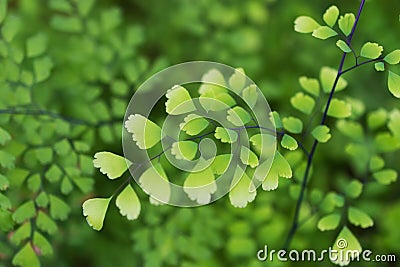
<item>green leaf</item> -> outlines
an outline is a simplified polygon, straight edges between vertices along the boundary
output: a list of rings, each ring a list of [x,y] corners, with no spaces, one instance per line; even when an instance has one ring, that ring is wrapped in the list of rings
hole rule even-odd
[[[388,54],[384,57],[384,61],[388,63],[388,64],[395,65],[399,63],[400,63],[400,49],[397,49]]]
[[[41,267],[40,262],[32,247],[31,246],[30,242],[27,242],[23,248],[14,256],[12,260],[12,264],[15,266],[26,267]]]
[[[196,142],[190,141],[179,141],[172,144],[171,153],[173,155],[177,158],[175,159],[184,160],[191,160],[196,156],[198,148],[198,144]]]
[[[139,217],[141,207],[140,202],[135,192],[129,183],[125,188],[118,196],[116,199],[116,205],[119,209],[121,215],[127,217],[128,220],[134,220]]]
[[[189,93],[184,87],[177,85],[167,91],[166,96],[168,99],[165,104],[167,113],[173,115],[177,115],[191,112],[196,110]]]
[[[13,219],[15,222],[20,224],[26,220],[33,218],[36,214],[36,211],[34,203],[31,199],[30,201],[26,202],[17,208],[13,214]]]
[[[293,117],[284,117],[282,121],[284,129],[292,133],[298,134],[302,132],[303,128],[303,124],[301,120],[297,118]]]
[[[338,75],[337,70],[333,69],[329,67],[322,67],[320,73],[320,79],[323,90],[325,93],[329,93],[332,89],[335,82],[336,76]],[[344,78],[340,77],[337,83],[335,91],[340,91],[346,88],[347,86],[347,82]]]
[[[337,35],[338,33],[334,30],[331,28],[327,26],[321,26],[319,27],[313,31],[312,36],[316,37],[316,38],[324,40]]]
[[[7,152],[0,150],[0,166],[7,169],[11,169],[15,167],[15,157]]]
[[[350,13],[346,13],[344,16],[340,16],[338,23],[339,25],[340,30],[344,33],[345,36],[349,36],[355,23],[355,18],[354,14]]]
[[[296,150],[298,148],[298,144],[295,138],[294,138],[287,134],[284,134],[283,139],[282,137],[281,143],[282,147],[283,147],[289,150]]]
[[[188,135],[194,136],[198,134],[208,127],[209,123],[206,119],[200,116],[194,114],[190,114],[184,118],[184,122],[179,125],[181,130],[185,131]]]
[[[224,154],[220,155],[217,155],[211,165],[212,172],[218,175],[223,175],[221,174],[225,173],[229,166],[230,162],[232,158],[232,155],[228,154]]]
[[[44,148],[39,148],[35,149],[35,151],[36,157],[41,164],[47,164],[51,162],[53,158],[53,153],[52,149],[47,147],[42,147]]]
[[[356,141],[362,141],[364,138],[364,132],[362,127],[361,124],[355,121],[345,120],[341,120],[337,121],[336,126],[341,133],[350,138]]]
[[[96,0],[86,0],[84,1],[80,1],[76,2],[77,6],[77,8],[79,12],[82,16],[87,16],[92,8],[95,1]]]
[[[71,210],[71,209],[64,201],[57,197],[53,195],[51,195],[49,196],[50,206],[50,214],[53,219],[66,220]]]
[[[299,78],[299,82],[302,88],[307,92],[317,97],[319,96],[320,89],[320,85],[317,79],[311,78],[305,77],[307,76],[303,76]]]
[[[377,62],[379,63],[375,63],[374,66],[374,67],[376,71],[380,71],[381,72],[385,70],[385,66],[383,62]]]
[[[349,229],[345,226],[344,226],[341,231],[338,235],[332,249],[339,252],[337,253],[340,253],[335,255],[343,255],[343,257],[336,257],[330,260],[332,261],[332,262],[341,266],[345,266],[348,265],[355,255],[354,256],[354,251],[359,252],[356,254],[361,254],[362,250],[361,246],[358,240]]]
[[[314,109],[315,103],[314,99],[311,97],[300,92],[298,93],[290,99],[290,103],[291,103],[293,107],[302,112],[308,115],[311,114],[312,110]]]
[[[129,133],[132,133],[133,140],[136,141],[137,146],[141,149],[147,149],[152,147],[158,143],[161,139],[161,129],[158,125],[139,114],[130,115],[125,123],[125,127]]]
[[[139,179],[139,183],[144,191],[154,199],[163,203],[168,203],[170,198],[171,190],[167,176],[161,164],[156,164],[143,172]]]
[[[237,106],[227,111],[229,112],[226,113],[228,113],[227,120],[231,122],[233,125],[238,126],[243,126],[248,123],[251,119],[251,116],[246,110],[239,106]]]
[[[66,195],[70,193],[73,189],[73,185],[69,179],[68,177],[64,177],[64,178],[61,183],[61,192]]]
[[[400,140],[400,111],[396,109],[392,111],[389,116],[389,121],[387,125],[391,133]]]
[[[256,196],[256,189],[250,178],[248,176],[239,166],[236,170],[234,177],[232,181],[232,186],[229,192],[229,197],[230,201],[233,206],[238,208],[242,208],[246,207],[248,203],[252,202]]]
[[[386,123],[388,116],[387,111],[382,108],[379,109],[369,113],[367,119],[367,123],[369,128],[372,129],[376,129],[382,127]]]
[[[296,19],[294,23],[294,30],[301,33],[311,33],[317,28],[320,26],[315,20],[310,17],[306,16],[301,16],[297,18]]]
[[[326,125],[320,125],[316,127],[315,127],[311,134],[317,141],[321,143],[325,143],[329,141],[331,137],[330,130]]]
[[[62,178],[63,174],[62,170],[56,165],[52,165],[46,172],[45,175],[46,179],[50,182],[53,183],[57,182]]]
[[[33,235],[33,244],[39,249],[40,253],[40,255],[46,256],[48,255],[52,255],[53,253],[53,249],[51,245],[47,239],[41,234],[37,231],[35,231]]]
[[[2,231],[6,233],[12,230],[14,226],[14,222],[12,218],[12,214],[11,212],[6,210],[0,209],[0,231]]]
[[[336,43],[336,46],[340,48],[343,52],[348,53],[350,53],[352,51],[350,47],[348,46],[346,42],[342,40],[338,40]]]
[[[48,206],[49,200],[47,194],[43,191],[36,197],[35,202],[36,203],[38,207],[40,207],[44,208]]]
[[[53,16],[50,22],[50,25],[55,29],[62,32],[69,33],[78,33],[82,31],[83,27],[82,23],[78,17],[67,17],[63,16],[58,15],[54,16]]]
[[[54,149],[56,153],[57,154],[61,156],[65,156],[66,155],[71,151],[71,147],[70,144],[67,139],[64,139],[58,142],[54,145]]]
[[[7,0],[0,0],[0,23],[2,23],[2,22],[6,16],[7,12]]]
[[[255,106],[259,95],[258,96],[257,86],[254,84],[252,84],[244,89],[242,93],[243,98],[250,108],[252,108]]]
[[[11,140],[11,136],[7,131],[0,127],[0,144],[3,145],[4,145]]]
[[[184,185],[184,190],[191,200],[195,201],[200,204],[206,204],[210,203],[211,199],[211,194],[216,193],[217,187],[214,179],[214,175],[210,167],[205,169],[198,172],[190,173],[185,180]]]
[[[321,209],[325,212],[331,212],[337,207],[343,207],[344,203],[344,197],[334,192],[329,192],[325,197],[320,206],[321,206]]]
[[[377,152],[381,152],[385,153],[389,152],[393,152],[400,148],[400,141],[394,136],[388,132],[383,132],[377,134],[374,139],[374,146]]]
[[[378,171],[374,173],[373,172],[373,176],[380,184],[387,185],[388,185],[396,181],[397,181],[397,177],[398,175],[396,171],[392,169],[383,169],[385,170]]]
[[[128,161],[123,157],[110,152],[97,152],[94,156],[93,164],[95,168],[100,168],[100,172],[107,175],[109,179],[115,179],[121,177],[121,176],[128,168],[131,163]]]
[[[328,26],[333,27],[338,19],[339,14],[339,10],[336,5],[332,5],[326,10],[323,16],[323,19]]]
[[[28,187],[32,192],[36,192],[40,189],[41,183],[41,178],[40,174],[35,174],[30,177],[27,182],[28,186]]]
[[[73,181],[80,190],[85,194],[91,192],[93,188],[94,180],[91,178],[76,178],[78,179],[74,179]]]
[[[240,155],[240,159],[243,164],[248,165],[252,168],[254,168],[258,166],[259,165],[259,161],[257,156],[253,151],[248,148],[242,145]]]
[[[89,199],[84,202],[82,206],[83,210],[83,215],[86,216],[87,223],[94,229],[98,231],[102,229],[105,216],[111,199],[111,197],[109,198],[97,198]]]
[[[0,174],[0,191],[4,191],[8,189],[9,185],[9,180],[5,176]]]
[[[358,198],[361,194],[362,193],[363,185],[360,181],[356,180],[353,180],[346,186],[345,191],[347,196],[354,199]]]
[[[39,56],[45,52],[47,47],[47,39],[46,35],[42,33],[39,33],[27,39],[26,45],[27,55],[28,58]]]
[[[120,96],[124,96],[128,93],[129,89],[129,86],[122,80],[116,80],[112,82],[111,86],[111,90],[113,94]]]
[[[214,136],[216,137],[214,138],[220,139],[222,143],[234,143],[237,141],[238,137],[238,135],[236,131],[228,129],[221,127],[216,127]]]
[[[199,92],[201,95],[205,95],[210,96],[214,94],[224,93],[228,90],[225,89],[226,83],[224,78],[221,72],[215,69],[211,69],[211,70],[204,74],[201,79],[202,83],[199,88]]]
[[[262,189],[268,191],[277,189],[278,185],[278,179],[279,177],[290,178],[292,177],[292,171],[290,166],[286,159],[277,151],[276,152],[270,170],[266,174],[264,171],[260,173],[256,172],[255,176],[258,180],[262,181]],[[268,166],[268,161],[265,161],[267,164]]]
[[[254,134],[250,139],[251,142],[253,146],[253,150],[261,155],[270,155],[274,154],[276,147],[276,136],[272,134]]]
[[[275,127],[279,129],[283,127],[282,124],[279,113],[277,111],[273,111],[271,112],[270,112],[269,116],[270,120],[274,125]]]
[[[47,214],[42,211],[39,211],[36,220],[36,224],[39,229],[52,235],[56,233],[58,229],[57,225]]]
[[[21,24],[21,22],[19,18],[15,16],[7,16],[2,25],[1,30],[4,40],[9,43],[13,40],[20,28]]]
[[[34,69],[35,81],[37,82],[41,82],[49,78],[50,76],[51,71],[54,65],[53,64],[52,60],[48,57],[41,57],[43,58],[38,58],[34,60],[33,65]]]
[[[119,25],[121,24],[122,18],[121,10],[115,7],[107,9],[105,9],[101,14],[101,20],[102,28],[106,31],[112,30],[113,29]]]
[[[237,103],[236,102],[232,96],[225,92],[221,93],[217,91],[213,91],[209,90],[200,96],[199,101],[206,111],[216,111],[225,110],[235,105]]]
[[[383,49],[383,47],[376,43],[367,42],[362,46],[360,54],[361,56],[366,58],[375,59],[379,57],[382,53]]]
[[[389,90],[396,98],[400,98],[400,76],[393,72],[389,71],[388,80],[388,88]]]
[[[349,220],[353,225],[358,226],[365,229],[366,228],[372,227],[374,223],[373,222],[372,218],[367,214],[361,210],[354,207],[349,207],[348,212],[348,216]]]
[[[374,172],[379,170],[383,168],[385,166],[385,162],[382,157],[375,155],[372,157],[371,158],[369,163],[369,167],[370,171]]]
[[[341,218],[340,214],[336,213],[335,213],[325,216],[319,220],[317,226],[320,231],[328,231],[336,229],[339,225],[340,220]]]
[[[238,68],[234,70],[236,71],[231,76],[229,79],[229,83],[230,89],[234,90],[233,91],[238,93],[239,92],[244,88],[246,80],[246,77],[243,69],[242,68]]]
[[[6,196],[1,193],[0,194],[0,209],[7,210],[11,209],[12,206],[10,200]]]
[[[339,118],[346,118],[350,116],[351,116],[351,106],[347,103],[345,101],[334,98],[333,98],[330,104],[327,115],[332,117]]]
[[[17,246],[20,245],[21,242],[30,237],[31,233],[31,223],[29,222],[25,222],[27,223],[22,224],[13,234],[10,239],[11,243]]]

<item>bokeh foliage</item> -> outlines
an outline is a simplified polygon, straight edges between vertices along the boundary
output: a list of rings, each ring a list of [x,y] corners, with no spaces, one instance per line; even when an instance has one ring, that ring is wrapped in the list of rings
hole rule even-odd
[[[226,197],[211,205],[188,209],[154,205],[142,200],[142,214],[137,220],[128,222],[119,216],[116,208],[110,207],[103,231],[98,233],[88,227],[82,215],[81,203],[94,195],[108,196],[116,187],[93,168],[92,158],[95,152],[106,150],[121,154],[121,125],[126,106],[135,89],[149,76],[170,65],[190,60],[211,60],[243,68],[264,93],[273,110],[278,110],[282,117],[300,113],[290,105],[290,98],[300,91],[299,76],[318,77],[322,66],[337,67],[342,54],[333,41],[320,42],[292,31],[295,17],[306,14],[322,21],[323,11],[333,3],[345,12],[355,12],[359,1],[293,1],[253,0],[249,1],[177,0],[166,1],[56,0],[0,0],[0,209],[0,266],[10,266],[12,262],[24,266],[38,266],[37,253],[43,266],[261,266],[265,264],[257,261],[256,252],[267,244],[269,248],[281,249],[291,222],[301,176],[301,162],[304,158],[299,150],[285,154],[294,170],[294,181],[282,180],[278,191],[259,192],[257,199],[244,209],[235,209]],[[378,157],[371,158],[374,152],[385,161],[385,167],[399,172],[398,136],[393,137],[388,114],[400,104],[387,90],[385,74],[376,73],[371,64],[347,75],[348,87],[341,97],[349,99],[357,113],[347,120],[327,120],[333,137],[318,149],[309,186],[313,191],[307,192],[307,203],[301,211],[301,218],[309,218],[293,239],[292,247],[324,249],[332,245],[339,231],[320,232],[317,228],[318,222],[331,208],[322,212],[317,208],[323,198],[338,213],[342,212],[342,200],[367,212],[374,222],[374,227],[364,230],[349,226],[362,246],[378,253],[394,253],[399,251],[400,231],[396,224],[400,218],[399,183],[395,182],[389,186],[368,182],[357,200],[357,180],[373,180],[371,174],[383,168]],[[359,50],[367,40],[385,45],[385,53],[398,48],[400,3],[393,1],[387,4],[372,0],[366,3],[353,44]],[[149,198],[138,187],[134,187],[141,200]],[[281,265],[307,265],[286,263]],[[371,262],[370,266],[383,266]]]

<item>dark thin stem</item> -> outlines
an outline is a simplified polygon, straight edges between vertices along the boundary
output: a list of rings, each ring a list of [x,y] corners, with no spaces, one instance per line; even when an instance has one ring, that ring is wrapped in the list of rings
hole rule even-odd
[[[364,65],[375,62],[381,62],[383,61],[383,57],[378,57],[380,58],[372,59],[368,60],[360,63],[358,63],[355,65],[346,69],[341,72],[342,75],[352,70]]]
[[[292,225],[287,236],[286,241],[284,247],[287,251],[295,234],[299,226],[299,221],[300,211],[304,197],[310,171],[316,149],[318,144],[318,140],[315,140],[308,156],[306,169],[303,178],[301,186],[301,190],[296,204]],[[347,53],[343,53],[334,83],[330,92],[320,125],[324,125],[326,121],[329,108],[336,88],[338,83],[339,79],[343,73],[343,68],[345,61]],[[358,13],[350,34],[347,40],[348,45],[349,43],[350,45],[355,31],[365,3],[365,0],[362,0],[359,7]]]

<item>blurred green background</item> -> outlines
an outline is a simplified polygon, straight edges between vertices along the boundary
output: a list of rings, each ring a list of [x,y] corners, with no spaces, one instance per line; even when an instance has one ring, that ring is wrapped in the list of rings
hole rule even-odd
[[[298,76],[318,77],[321,66],[337,68],[342,54],[333,41],[322,41],[293,32],[293,20],[300,15],[309,15],[322,21],[322,13],[333,3],[343,12],[356,12],[360,1],[280,0],[195,0],[102,0],[92,1],[36,0],[9,0],[8,15],[20,18],[20,27],[12,47],[23,49],[26,39],[39,33],[45,34],[47,42],[45,54],[51,59],[52,67],[48,78],[31,86],[31,98],[26,105],[90,123],[93,127],[84,128],[83,140],[91,146],[87,154],[90,158],[95,152],[107,150],[122,155],[120,131],[125,108],[137,87],[155,72],[174,64],[195,60],[207,60],[219,62],[235,67],[242,67],[265,94],[272,110],[278,110],[281,115],[297,114],[289,104],[289,98],[299,90]],[[103,230],[97,233],[86,224],[81,208],[82,201],[91,196],[107,196],[119,186],[94,170],[94,187],[91,193],[83,194],[77,189],[64,198],[71,208],[69,219],[59,224],[58,232],[51,239],[55,255],[42,258],[42,266],[94,266],[98,267],[121,266],[186,266],[331,266],[331,262],[317,263],[282,263],[258,262],[255,253],[266,245],[272,249],[281,249],[291,224],[296,199],[291,191],[291,185],[297,181],[281,179],[278,190],[270,192],[259,190],[256,200],[243,210],[231,206],[227,196],[208,206],[190,209],[151,205],[139,187],[134,187],[142,201],[142,212],[136,221],[126,221],[111,204]],[[375,221],[374,227],[366,230],[351,228],[363,247],[378,253],[396,253],[400,258],[400,229],[397,224],[400,219],[399,182],[388,186],[372,185],[355,204],[368,212]],[[332,190],[340,192],[351,177],[359,178],[362,174],[343,150],[349,140],[333,129],[333,138],[328,144],[319,146],[309,186],[325,194]],[[399,22],[400,2],[393,0],[369,0],[366,5],[354,37],[354,47],[359,49],[365,41],[375,41],[385,46],[386,53],[399,47],[400,26]],[[400,107],[399,100],[393,98],[386,88],[385,74],[375,72],[372,66],[366,66],[346,75],[350,87],[343,94],[364,101],[366,112],[382,107],[388,110]],[[320,214],[315,212],[299,230],[292,243],[293,248],[325,249],[333,244],[338,231],[321,232],[315,227]],[[8,244],[5,234],[0,240],[7,249],[0,253],[1,266],[10,266],[11,258],[17,248]],[[12,124],[12,120],[2,124],[22,143],[29,143],[29,133]],[[400,170],[398,163],[399,153],[394,153],[386,159],[395,169]],[[2,107],[21,105],[3,97]],[[400,266],[393,263],[369,263],[368,266]],[[28,59],[19,64],[25,68],[31,68],[33,61]],[[9,198],[22,199],[30,197],[16,194]],[[10,67],[4,63],[0,72],[6,72]],[[304,213],[312,213],[312,206],[306,206]],[[365,266],[365,263],[353,263],[352,266]],[[359,119],[365,125],[365,114]],[[299,156],[293,153],[292,159]]]

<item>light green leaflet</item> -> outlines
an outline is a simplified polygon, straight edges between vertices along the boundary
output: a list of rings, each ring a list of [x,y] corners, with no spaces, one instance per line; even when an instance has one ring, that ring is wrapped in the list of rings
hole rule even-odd
[[[292,171],[290,166],[286,159],[277,151],[275,154],[270,170],[266,172],[264,168],[260,165],[260,171],[256,170],[255,178],[263,182],[262,184],[262,188],[267,191],[274,190],[278,187],[278,177],[291,178],[292,176]],[[269,166],[270,162],[264,161],[262,165]]]
[[[395,65],[399,63],[400,63],[400,49],[397,49],[388,54],[384,57],[384,61],[388,63],[388,64]]]
[[[16,266],[27,267],[41,267],[40,262],[37,256],[32,247],[30,242],[27,242],[21,250],[14,256],[12,260],[12,264]]]
[[[171,154],[175,156],[177,158],[175,159],[184,160],[192,160],[196,155],[198,149],[198,145],[196,142],[190,141],[180,141],[173,143],[171,149]]]
[[[229,166],[232,156],[231,154],[220,154],[222,155],[217,155],[211,165],[212,172],[218,175],[221,175],[226,172],[226,171]]]
[[[94,229],[98,231],[102,229],[105,216],[109,204],[111,199],[111,197],[109,198],[97,198],[89,199],[84,202],[82,206],[83,208],[83,215],[86,216],[86,219],[89,225]]]
[[[298,148],[298,144],[296,140],[296,139],[291,136],[287,134],[284,134],[283,139],[282,137],[281,143],[282,147],[283,147],[289,150],[296,150]]]
[[[45,52],[47,47],[47,37],[43,33],[39,33],[29,38],[26,43],[27,57],[34,57],[39,56]]]
[[[341,218],[340,214],[334,213],[326,216],[325,216],[319,220],[317,226],[320,231],[327,231],[336,229],[339,225],[340,219]]]
[[[345,101],[334,98],[331,102],[327,114],[332,117],[339,118],[346,118],[350,116],[351,116],[351,108],[350,104],[346,103]]]
[[[303,76],[299,78],[299,82],[302,88],[307,92],[317,97],[319,96],[320,88],[319,82],[318,80],[313,78],[309,78],[305,76]]]
[[[375,155],[372,157],[371,158],[369,164],[369,169],[374,172],[379,170],[383,168],[385,166],[385,162],[382,157]]]
[[[344,226],[341,231],[338,235],[335,242],[334,243],[332,249],[337,251],[343,255],[347,255],[349,257],[343,256],[345,257],[336,257],[336,259],[332,260],[332,262],[341,266],[346,266],[350,264],[350,262],[353,258],[350,257],[354,257],[353,253],[348,253],[348,251],[356,251],[359,253],[363,252],[360,244],[358,240],[353,234],[347,227],[348,226]]]
[[[246,165],[248,165],[252,168],[254,168],[258,166],[259,165],[259,161],[257,156],[253,151],[248,148],[244,146],[241,147],[240,158],[242,163]]]
[[[206,204],[210,203],[211,199],[211,195],[216,192],[217,188],[216,184],[214,180],[214,175],[211,168],[207,168],[199,172],[190,173],[185,180],[184,185],[184,190],[187,194],[191,200],[195,201],[200,204]]]
[[[278,129],[283,127],[282,125],[282,121],[281,121],[279,113],[276,111],[272,111],[271,113],[270,111],[269,118],[272,123],[273,123],[276,128],[278,128]]]
[[[306,16],[301,16],[295,19],[294,26],[295,31],[302,33],[311,33],[320,26],[315,20],[310,17]]]
[[[293,117],[286,117],[282,119],[283,127],[288,131],[292,133],[298,134],[302,132],[303,128],[303,124],[301,120],[297,118]]]
[[[130,184],[128,184],[125,188],[118,196],[116,199],[116,205],[119,209],[122,216],[126,216],[127,220],[132,220],[136,219],[139,215],[140,214],[141,206],[140,202],[135,192]]]
[[[109,179],[115,179],[120,177],[128,168],[128,164],[130,165],[132,164],[123,157],[109,152],[99,152],[94,155],[93,165],[97,168],[100,168],[100,172],[107,175]]]
[[[346,42],[342,40],[338,40],[336,43],[337,47],[339,47],[343,52],[348,53],[352,51],[350,47],[348,46]]]
[[[396,181],[398,176],[397,172],[395,170],[389,169],[383,169],[385,170],[378,171],[374,173],[373,172],[373,176],[380,184],[387,185],[388,185]]]
[[[388,80],[388,86],[389,90],[395,97],[400,98],[400,76],[395,73],[391,71],[389,71]]]
[[[203,82],[200,87],[198,92],[202,95],[206,93],[208,91],[221,92],[219,93],[226,92],[226,89],[223,87],[227,85],[226,84],[225,80],[221,72],[215,69],[212,69],[202,76],[201,82],[202,81]]]
[[[367,214],[361,210],[354,207],[349,207],[348,212],[348,218],[351,223],[356,226],[358,226],[362,228],[365,228],[372,227],[374,223],[373,222],[372,218]]]
[[[232,76],[229,78],[229,82],[230,90],[231,88],[234,92],[239,93],[243,88],[245,86],[246,78],[244,70],[241,68],[236,68],[234,74],[230,75]]]
[[[205,129],[206,129],[209,124],[209,122],[204,118],[195,114],[190,114],[184,118],[184,122],[180,124],[180,129],[186,132],[186,134],[193,136],[197,135]]]
[[[168,179],[166,174],[160,163],[153,165],[142,174],[139,179],[139,183],[143,189],[151,198],[163,203],[167,203],[170,198],[171,191]]]
[[[354,14],[350,13],[346,13],[344,16],[340,16],[338,23],[340,29],[345,35],[346,36],[350,35],[352,29],[355,22],[355,18]]]
[[[319,27],[313,31],[312,36],[313,36],[319,39],[324,40],[337,35],[337,32],[335,31],[331,28],[327,26],[321,26]]]
[[[191,112],[196,110],[189,93],[185,88],[179,85],[174,86],[174,87],[167,91],[166,96],[168,99],[165,104],[167,113],[173,115],[177,115]]]
[[[315,100],[311,97],[300,92],[295,95],[296,96],[291,97],[290,102],[294,108],[308,115],[313,111],[315,104]]]
[[[158,143],[161,139],[161,128],[153,122],[149,120],[143,116],[139,114],[130,115],[125,123],[125,127],[129,133],[132,133],[132,137],[134,141],[136,141],[137,146],[141,149],[147,149],[152,147]]]
[[[324,12],[323,19],[328,26],[333,27],[335,24],[338,18],[339,14],[339,9],[337,8],[338,7],[334,5],[330,7]]]
[[[236,131],[229,129],[228,129],[221,127],[216,127],[215,134],[214,133],[215,138],[220,139],[222,143],[233,143],[237,141],[238,137],[238,135]]]
[[[325,125],[320,125],[316,127],[315,127],[311,134],[318,142],[322,143],[326,143],[331,138],[330,129]]]
[[[249,106],[251,108],[253,108],[256,104],[258,97],[257,86],[253,84],[244,89],[242,93],[243,98]]]
[[[379,109],[378,109],[369,113],[367,117],[367,123],[369,128],[372,129],[376,129],[382,126],[386,123],[388,116],[387,112],[385,109],[381,108]]]
[[[363,185],[360,181],[356,180],[352,180],[346,187],[345,191],[347,196],[354,199],[359,197],[361,195],[363,187]]]
[[[374,64],[374,66],[375,70],[381,72],[385,70],[385,64],[382,62],[378,62]]]
[[[366,58],[375,59],[379,57],[382,54],[383,48],[384,47],[380,46],[376,43],[367,42],[362,46],[360,54],[361,56]]]
[[[248,123],[251,119],[251,116],[246,110],[239,106],[237,106],[227,111],[229,112],[226,113],[228,113],[227,120],[231,122],[233,125],[238,126],[243,126]]]
[[[240,167],[237,167],[232,183],[233,188],[229,191],[229,197],[230,201],[233,206],[238,208],[242,208],[246,207],[248,203],[252,202],[256,196],[256,189],[250,178],[248,176]]]
[[[320,79],[323,91],[326,93],[328,93],[331,91],[335,81],[337,74],[337,70],[334,69],[329,67],[322,67],[320,73]],[[347,86],[347,82],[344,78],[340,77],[337,83],[335,91],[340,91],[346,88]]]

